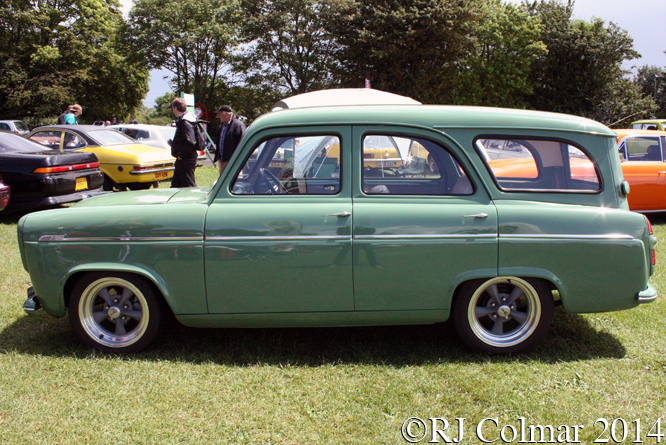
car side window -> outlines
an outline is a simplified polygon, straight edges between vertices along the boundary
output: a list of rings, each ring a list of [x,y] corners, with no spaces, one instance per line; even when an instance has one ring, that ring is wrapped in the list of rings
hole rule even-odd
[[[506,191],[538,191],[575,192],[598,192],[601,186],[598,172],[593,160],[581,149],[564,141],[543,139],[495,138],[480,138],[475,141],[475,147],[482,157],[499,188]]]
[[[236,177],[232,189],[232,194],[243,195],[266,194],[293,194],[326,195],[336,194],[340,191],[341,163],[340,139],[334,135],[318,135],[314,136],[288,136],[271,138],[260,143],[246,160],[244,165]]]
[[[362,191],[369,195],[471,195],[474,191],[473,186],[464,170],[447,149],[431,141],[420,138],[398,135],[370,134],[363,137],[363,148]]]
[[[65,150],[74,150],[83,148],[87,145],[83,139],[79,136],[73,133],[65,132],[63,142]]]
[[[30,139],[43,145],[51,149],[60,150],[60,142],[62,134],[62,131],[52,130],[37,132],[30,136]]]
[[[4,123],[0,123],[0,129],[3,130],[10,130],[10,128],[8,124]]]
[[[641,161],[645,162],[650,161],[663,161],[663,156],[660,144],[660,138],[657,136],[637,136],[635,137],[628,137],[623,140],[620,149],[620,153],[623,159],[630,161]]]

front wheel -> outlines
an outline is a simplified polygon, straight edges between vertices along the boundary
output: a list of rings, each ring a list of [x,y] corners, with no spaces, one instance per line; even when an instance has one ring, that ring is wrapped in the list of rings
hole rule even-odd
[[[87,345],[105,352],[132,353],[140,351],[147,347],[158,334],[164,318],[161,301],[150,283],[142,277],[130,274],[111,273],[88,273],[74,287],[68,306],[70,322],[77,336]]]
[[[553,318],[554,306],[551,291],[542,280],[527,280],[515,277],[497,277],[486,281],[476,280],[463,284],[457,293],[452,306],[453,323],[459,336],[465,345],[478,352],[496,354],[522,353],[531,350],[546,334]]]

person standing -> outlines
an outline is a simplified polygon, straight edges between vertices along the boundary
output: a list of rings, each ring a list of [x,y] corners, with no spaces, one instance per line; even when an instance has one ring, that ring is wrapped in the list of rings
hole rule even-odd
[[[70,106],[69,112],[65,115],[65,124],[77,125],[78,124],[77,117],[81,115],[82,113],[82,108],[79,104],[75,104]]]
[[[217,142],[217,148],[213,162],[217,164],[221,175],[227,164],[240,142],[246,131],[246,127],[244,123],[240,121],[237,117],[233,115],[233,111],[229,105],[223,105],[217,111],[217,115],[221,122],[215,141]]]
[[[58,117],[58,125],[62,125],[65,124],[65,118],[68,113],[70,113],[71,107],[73,106],[69,105],[68,105],[67,109]]]
[[[187,106],[184,98],[177,98],[172,101],[172,111],[177,118],[176,125],[176,130],[171,145],[171,155],[176,158],[175,166],[175,170],[171,185],[172,188],[183,187],[197,187],[194,175],[197,162],[197,143],[195,129],[197,119],[193,113],[187,112]]]
[[[137,124],[139,123],[135,120],[135,116],[130,115],[129,121],[128,124]]]

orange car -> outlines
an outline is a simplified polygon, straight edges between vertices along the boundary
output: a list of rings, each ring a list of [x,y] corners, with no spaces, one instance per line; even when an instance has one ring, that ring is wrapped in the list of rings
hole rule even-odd
[[[664,151],[666,147],[666,131],[622,129],[616,131],[619,137],[618,144],[620,154],[622,161],[622,168],[625,180],[630,184],[630,192],[628,199],[630,210],[642,212],[655,212],[666,211],[666,165],[664,161]]]

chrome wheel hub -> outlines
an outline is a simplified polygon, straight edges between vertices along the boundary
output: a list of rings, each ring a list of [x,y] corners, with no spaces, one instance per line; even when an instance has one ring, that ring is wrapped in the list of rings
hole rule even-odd
[[[520,343],[530,336],[538,325],[541,315],[541,303],[537,291],[525,280],[515,277],[498,277],[483,283],[474,293],[469,303],[468,310],[468,322],[475,336],[483,342],[491,346],[500,347],[509,347]]]

